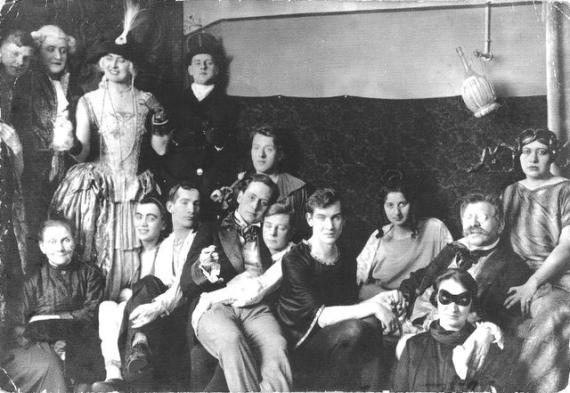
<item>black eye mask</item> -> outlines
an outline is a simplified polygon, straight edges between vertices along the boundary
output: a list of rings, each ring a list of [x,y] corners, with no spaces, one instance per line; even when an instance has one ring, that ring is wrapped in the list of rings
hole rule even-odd
[[[459,294],[454,295],[442,289],[438,291],[437,299],[439,303],[443,305],[447,305],[452,302],[460,306],[468,306],[471,302],[471,295],[467,292],[463,292]]]

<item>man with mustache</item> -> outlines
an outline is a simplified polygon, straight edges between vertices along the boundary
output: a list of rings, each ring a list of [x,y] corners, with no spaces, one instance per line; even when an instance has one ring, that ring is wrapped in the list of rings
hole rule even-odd
[[[505,337],[505,348],[501,356],[485,366],[501,387],[509,386],[519,391],[522,379],[517,376],[517,359],[520,348],[520,341],[517,337],[517,329],[523,320],[520,310],[505,307],[509,288],[525,283],[530,275],[529,268],[500,236],[504,226],[503,214],[499,200],[494,195],[470,194],[463,199],[460,209],[464,237],[447,245],[428,266],[413,273],[401,283],[400,288],[392,293],[393,306],[397,309],[405,309],[410,320],[415,326],[424,325],[420,329],[427,328],[432,320],[436,318],[429,300],[432,293],[431,289],[436,278],[450,268],[455,268],[468,271],[479,285],[476,300],[478,306],[476,313],[470,317],[470,322],[488,321],[477,328],[463,345],[463,355],[461,367],[469,377],[481,370],[492,342],[502,345]]]
[[[526,282],[530,274],[528,267],[500,236],[504,226],[502,210],[497,198],[491,195],[471,194],[463,199],[460,209],[464,237],[447,245],[428,266],[411,274],[410,278],[403,281],[395,295],[397,300],[405,300],[408,304],[407,308],[412,322],[425,318],[419,311],[422,307],[414,304],[419,299],[425,299],[426,295],[420,296],[433,285],[435,279],[449,268],[457,268],[468,271],[478,283],[479,318],[495,323],[503,329],[512,330],[518,325],[521,319],[520,310],[506,309],[504,305],[508,289]]]

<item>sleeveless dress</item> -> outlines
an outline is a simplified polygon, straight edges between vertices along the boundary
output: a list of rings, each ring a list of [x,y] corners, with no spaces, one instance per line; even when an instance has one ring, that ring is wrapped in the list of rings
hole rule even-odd
[[[136,202],[152,192],[160,192],[151,172],[143,168],[145,152],[150,150],[150,134],[144,126],[151,109],[156,110],[160,105],[152,94],[133,89],[132,94],[134,113],[123,113],[115,111],[107,89],[104,86],[83,96],[79,104],[86,107],[91,127],[91,141],[93,161],[78,164],[70,168],[54,195],[50,210],[52,214],[62,215],[73,221],[76,226],[78,251],[84,261],[95,261],[106,275],[106,299],[117,300],[121,289],[128,287],[136,277],[140,263],[137,249],[140,245],[135,235],[134,220]]]

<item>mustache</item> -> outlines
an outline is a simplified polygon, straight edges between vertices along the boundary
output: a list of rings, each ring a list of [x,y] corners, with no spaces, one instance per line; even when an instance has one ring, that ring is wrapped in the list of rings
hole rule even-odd
[[[467,235],[476,234],[489,234],[489,232],[479,227],[469,227],[463,232]]]

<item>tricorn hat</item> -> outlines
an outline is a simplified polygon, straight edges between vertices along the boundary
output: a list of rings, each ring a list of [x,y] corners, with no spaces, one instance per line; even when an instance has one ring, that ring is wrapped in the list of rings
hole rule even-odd
[[[211,34],[200,32],[189,36],[187,40],[187,46],[186,65],[190,64],[194,56],[198,54],[207,54],[211,55],[214,61],[217,66],[223,66],[223,62],[225,61],[225,54],[221,43]]]

